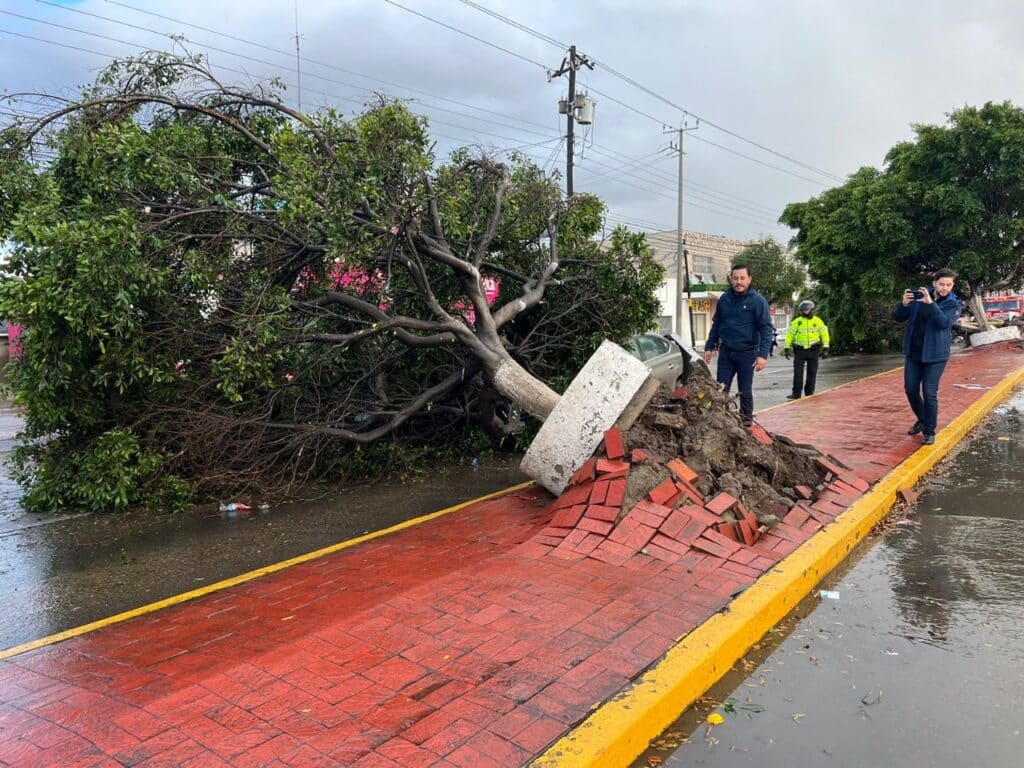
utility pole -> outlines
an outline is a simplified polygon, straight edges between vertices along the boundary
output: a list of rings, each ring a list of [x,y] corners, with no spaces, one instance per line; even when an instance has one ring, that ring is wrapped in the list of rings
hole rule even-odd
[[[569,73],[569,88],[568,99],[564,102],[560,102],[560,113],[567,114],[566,150],[567,154],[566,167],[566,195],[571,198],[573,193],[574,124],[576,120],[577,105],[576,100],[576,71],[584,65],[593,71],[594,65],[585,55],[577,53],[576,46],[571,45],[568,54],[557,71],[548,73],[549,82],[554,78]]]
[[[670,148],[678,153],[677,229],[676,272],[675,333],[684,339],[689,338],[692,348],[696,346],[692,315],[690,277],[684,229],[684,134],[699,127],[699,119],[694,127],[687,127],[685,120],[681,128],[663,131],[677,134],[677,143],[670,144]],[[687,300],[685,314],[683,310],[683,291],[684,279]]]
[[[295,27],[295,38],[296,60],[297,82],[297,91],[298,109],[301,113],[302,108],[301,97],[301,67],[300,44],[299,28],[298,5],[298,0],[294,0]]]

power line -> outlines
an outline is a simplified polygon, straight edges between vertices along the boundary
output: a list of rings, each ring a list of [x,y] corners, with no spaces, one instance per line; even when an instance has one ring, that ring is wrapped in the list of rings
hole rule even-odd
[[[590,57],[598,67],[646,94],[672,107],[685,116],[690,116],[717,130],[803,168],[819,174],[834,181],[844,182],[842,177],[804,162],[742,135],[691,111],[649,88],[633,78],[592,57]],[[564,50],[568,46],[540,32],[510,18],[467,0],[460,0],[464,4],[552,45],[559,46]],[[605,94],[601,94],[607,98],[612,98]]]

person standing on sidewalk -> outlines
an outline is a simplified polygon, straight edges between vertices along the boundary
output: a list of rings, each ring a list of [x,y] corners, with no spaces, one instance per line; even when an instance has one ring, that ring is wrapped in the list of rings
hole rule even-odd
[[[830,343],[829,330],[825,323],[814,314],[815,305],[812,301],[806,300],[798,304],[798,315],[792,322],[786,332],[783,353],[787,359],[794,355],[794,372],[792,390],[787,399],[793,400],[801,398],[801,393],[808,396],[813,395],[815,391],[819,357],[827,357]],[[806,381],[804,376],[806,364]]]
[[[728,392],[735,377],[740,397],[740,413],[745,426],[749,426],[753,419],[753,373],[765,369],[770,351],[774,330],[770,317],[768,303],[751,285],[752,275],[748,266],[737,264],[729,271],[730,289],[721,296],[716,307],[704,353],[704,361],[710,363],[715,351],[719,352],[716,379]]]
[[[911,435],[923,433],[922,445],[934,445],[938,410],[938,385],[950,354],[953,325],[962,312],[962,303],[953,291],[956,275],[951,269],[941,269],[934,273],[932,289],[904,290],[901,302],[892,310],[895,321],[906,323],[903,336],[904,372],[904,388],[909,403],[917,420],[907,432]]]

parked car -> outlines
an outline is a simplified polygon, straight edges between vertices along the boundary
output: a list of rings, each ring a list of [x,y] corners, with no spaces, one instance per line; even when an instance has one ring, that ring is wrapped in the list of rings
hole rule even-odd
[[[628,351],[644,363],[650,370],[652,376],[673,389],[682,383],[686,376],[682,348],[669,338],[653,333],[634,335],[629,341]]]

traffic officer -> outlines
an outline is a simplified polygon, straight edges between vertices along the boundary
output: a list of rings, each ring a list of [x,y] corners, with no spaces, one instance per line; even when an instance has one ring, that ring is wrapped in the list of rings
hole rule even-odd
[[[820,318],[814,315],[815,304],[811,301],[805,300],[798,304],[798,314],[791,323],[786,333],[783,353],[788,360],[795,351],[793,366],[794,370],[792,392],[786,398],[792,400],[801,398],[801,392],[807,396],[814,395],[819,357],[827,357],[830,341],[828,328]],[[803,375],[806,363],[806,381]]]

